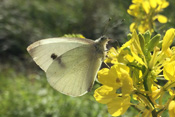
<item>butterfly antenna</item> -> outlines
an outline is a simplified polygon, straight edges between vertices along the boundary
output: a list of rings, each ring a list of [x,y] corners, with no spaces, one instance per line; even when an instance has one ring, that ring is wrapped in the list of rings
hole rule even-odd
[[[112,19],[113,18],[109,18],[108,21],[106,21],[105,27],[102,34],[103,36],[106,35],[108,27],[109,27],[109,24]]]
[[[116,18],[109,18],[108,21],[107,20],[103,31],[102,36],[105,36],[109,29],[109,26],[111,24],[111,20],[113,22],[118,22],[116,23],[111,27],[110,28],[111,29],[117,28],[121,25],[122,25],[125,20],[125,19],[120,20],[122,21],[112,20]],[[112,38],[111,43],[115,43],[115,41],[119,48],[120,46],[120,45],[118,41],[119,40],[113,40]],[[109,41],[109,43],[110,43],[110,42]]]
[[[120,21],[111,28],[116,28],[123,24],[123,22],[126,20],[124,19],[123,19]]]
[[[102,35],[106,35],[107,31],[108,29],[109,31],[109,26],[111,21],[113,21],[111,20],[115,18],[109,18],[107,22],[106,20],[106,22]],[[122,19],[122,20],[118,22],[118,23],[113,25],[110,29],[116,28],[120,26],[122,24],[124,24],[122,23],[126,20],[124,19]],[[114,20],[113,22],[115,22]],[[116,20],[116,22],[117,22],[117,21]]]
[[[121,19],[123,20],[118,21],[118,23],[117,23],[112,27],[110,28],[114,29],[117,28],[121,25],[122,25],[125,20],[126,19]],[[120,46],[120,45],[118,41],[119,40],[112,40],[115,41],[118,46],[119,48]]]

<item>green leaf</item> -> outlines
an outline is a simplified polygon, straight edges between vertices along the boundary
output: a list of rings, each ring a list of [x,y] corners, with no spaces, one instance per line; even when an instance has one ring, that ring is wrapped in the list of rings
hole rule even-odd
[[[159,41],[159,42],[157,46],[160,48],[162,48],[162,46],[163,40]]]
[[[148,50],[148,51],[152,51],[156,45],[157,46],[159,43],[159,41],[161,36],[162,35],[158,34],[156,35],[149,41],[147,46]]]
[[[148,43],[151,37],[151,34],[149,30],[147,30],[143,35],[145,39],[145,44],[149,44]]]
[[[139,33],[138,35],[141,48],[142,48],[142,51],[144,51],[145,44],[145,40],[142,34]]]

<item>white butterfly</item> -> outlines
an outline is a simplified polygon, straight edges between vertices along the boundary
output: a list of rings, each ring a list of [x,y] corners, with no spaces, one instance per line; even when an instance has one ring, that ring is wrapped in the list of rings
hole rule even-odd
[[[47,79],[49,83],[53,88],[62,93],[74,97],[83,95],[89,91],[90,91],[94,83],[94,81],[97,75],[97,71],[98,71],[105,56],[105,52],[106,46],[108,39],[104,37],[102,37],[94,41],[93,40],[78,38],[69,38],[61,37],[59,38],[54,38],[44,39],[36,42],[28,46],[27,50],[29,53],[33,58],[33,59],[40,67],[42,69],[46,72]]]

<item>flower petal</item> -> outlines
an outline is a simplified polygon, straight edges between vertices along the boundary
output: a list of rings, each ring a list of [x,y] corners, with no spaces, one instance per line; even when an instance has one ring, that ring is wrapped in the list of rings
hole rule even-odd
[[[168,30],[165,35],[163,39],[162,47],[162,51],[166,51],[172,43],[174,39],[175,35],[175,29],[172,28]]]
[[[111,101],[111,100],[117,96],[115,92],[112,87],[109,87],[105,85],[102,86],[95,90],[94,95],[94,96],[97,102],[98,101],[99,103],[106,104]]]
[[[170,117],[174,117],[175,113],[175,101],[174,100],[170,102],[168,108]]]
[[[157,4],[156,0],[149,0],[150,4],[152,8],[156,8]]]
[[[148,1],[144,1],[143,3],[142,1],[142,6],[146,13],[147,15],[149,13],[150,9],[150,5]]]
[[[174,73],[175,69],[175,61],[173,61],[171,62],[166,64],[163,69],[163,74],[165,78],[166,79],[171,81],[175,81],[175,71]]]
[[[160,23],[167,23],[168,20],[167,17],[166,17],[162,15],[157,15],[157,18]]]
[[[111,101],[107,104],[109,113],[113,116],[119,116],[125,113],[130,106],[131,105],[130,100],[130,96],[126,96],[128,97],[118,97],[115,99]]]
[[[134,21],[133,23],[131,23],[130,27],[130,31],[133,32],[134,31],[136,27],[135,28],[136,24]]]

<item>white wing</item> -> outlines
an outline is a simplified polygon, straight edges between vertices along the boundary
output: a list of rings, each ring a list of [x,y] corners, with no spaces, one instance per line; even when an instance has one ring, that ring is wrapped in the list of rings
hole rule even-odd
[[[91,40],[78,38],[67,38],[61,37],[63,38],[55,38],[45,39],[38,41],[34,43],[29,46],[28,46],[27,50],[29,53],[33,58],[33,59],[40,67],[42,69],[46,72],[46,71],[50,65],[53,61],[53,57],[54,58],[61,55],[66,52],[72,49],[85,44],[95,43]]]
[[[100,57],[97,55],[98,53],[94,45],[93,44],[89,44],[87,45],[83,45],[73,49],[56,58],[50,66],[46,72],[47,77],[49,82],[51,86],[60,92],[67,95],[74,96],[80,96],[86,93],[91,89],[98,71],[102,62]]]

